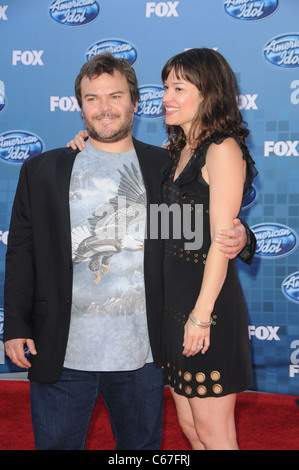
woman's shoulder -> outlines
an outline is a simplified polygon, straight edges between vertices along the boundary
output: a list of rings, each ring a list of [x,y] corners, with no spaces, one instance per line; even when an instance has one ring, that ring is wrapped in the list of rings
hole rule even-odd
[[[247,160],[249,152],[247,147],[241,140],[238,136],[232,133],[224,133],[222,134],[217,134],[212,136],[204,141],[201,146],[200,149],[201,156],[205,158],[209,149],[209,153],[213,152],[214,153],[223,154],[227,151],[228,153],[233,152],[239,153],[238,150],[240,150],[242,154],[243,159]]]
[[[225,133],[221,134],[215,135],[208,139],[201,147],[202,147],[201,151],[205,161],[207,156],[208,150],[210,149],[209,153],[214,155],[212,156],[218,155],[220,159],[227,154],[228,158],[233,155],[240,156],[240,154],[247,164],[247,171],[245,187],[245,193],[248,193],[251,189],[253,180],[257,176],[258,172],[255,166],[255,163],[252,157],[246,144],[242,142],[240,137],[232,133]]]

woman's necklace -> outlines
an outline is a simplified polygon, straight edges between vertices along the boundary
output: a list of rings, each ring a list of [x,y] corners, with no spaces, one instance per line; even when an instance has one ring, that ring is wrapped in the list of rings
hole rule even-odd
[[[187,150],[183,154],[183,150],[181,153],[177,164],[175,178],[176,178],[181,174],[183,170],[190,160],[194,154],[194,151],[190,148],[186,146]]]

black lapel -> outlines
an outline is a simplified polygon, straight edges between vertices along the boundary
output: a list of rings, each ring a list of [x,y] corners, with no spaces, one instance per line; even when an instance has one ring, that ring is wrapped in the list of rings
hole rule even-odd
[[[136,152],[140,167],[145,187],[148,197],[151,191],[151,190],[156,188],[157,182],[157,178],[155,177],[155,173],[153,167],[151,163],[152,151],[152,147],[149,145],[139,141],[133,138],[133,142]]]
[[[56,170],[55,173],[56,177],[57,193],[57,207],[60,211],[60,216],[64,234],[69,247],[71,246],[71,232],[70,217],[69,196],[69,192],[70,182],[72,170],[76,155],[79,153],[79,150],[73,151],[69,149],[65,149],[67,150],[61,154],[57,160]]]

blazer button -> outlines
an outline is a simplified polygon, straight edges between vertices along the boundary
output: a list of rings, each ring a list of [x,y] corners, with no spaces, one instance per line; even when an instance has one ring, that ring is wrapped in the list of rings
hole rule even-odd
[[[66,302],[68,305],[71,303],[70,299],[67,299]]]
[[[72,267],[73,267],[71,261],[69,264],[69,268],[71,271]]]

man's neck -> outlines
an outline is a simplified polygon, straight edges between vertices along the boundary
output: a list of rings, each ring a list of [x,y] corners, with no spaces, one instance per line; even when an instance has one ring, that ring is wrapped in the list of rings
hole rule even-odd
[[[127,138],[120,140],[122,141],[110,143],[100,142],[90,137],[89,138],[90,144],[94,146],[96,148],[106,152],[117,153],[121,153],[129,151],[134,149],[132,134],[126,137]]]

